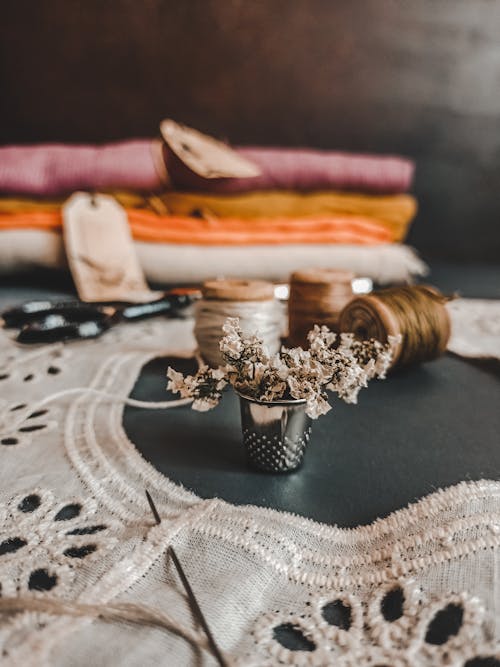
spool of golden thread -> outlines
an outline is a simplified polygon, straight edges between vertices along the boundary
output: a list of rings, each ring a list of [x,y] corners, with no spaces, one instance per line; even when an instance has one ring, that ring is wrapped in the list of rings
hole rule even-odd
[[[435,359],[445,352],[450,335],[451,327],[450,318],[445,304],[449,299],[434,287],[421,285],[386,289],[367,295],[354,298],[345,306],[340,315],[339,327],[341,332],[353,332],[358,339],[374,338],[383,342],[387,342],[388,336],[401,336],[401,341],[395,349],[392,366],[405,366]]]
[[[343,308],[353,297],[352,286],[353,273],[345,270],[327,269],[311,269],[294,272],[290,279],[290,290],[288,306],[289,322],[289,345],[307,347],[307,333],[313,328],[315,324],[328,326],[332,331],[338,331],[340,313]]]

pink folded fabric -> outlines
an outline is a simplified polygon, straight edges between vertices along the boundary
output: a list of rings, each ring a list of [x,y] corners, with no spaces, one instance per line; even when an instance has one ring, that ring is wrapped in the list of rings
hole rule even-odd
[[[172,182],[177,189],[224,193],[236,193],[254,190],[281,189],[302,191],[323,190],[348,190],[379,193],[399,193],[407,191],[411,187],[415,165],[411,160],[397,156],[383,156],[303,149],[285,148],[239,147],[234,149],[241,155],[258,166],[262,172],[260,176],[249,178],[232,178],[210,179],[202,178],[189,169],[171,150],[165,148],[164,152],[167,169]]]
[[[161,185],[161,179],[155,165],[151,140],[134,140],[98,146],[51,144],[0,147],[0,191],[14,193],[44,196],[61,194],[81,189],[100,189],[127,188],[141,190],[157,190]]]
[[[261,175],[256,177],[208,179],[199,176],[192,171],[166,146],[163,153],[165,165],[158,165],[159,152],[155,156],[152,140],[134,140],[99,146],[51,144],[0,147],[0,192],[42,196],[58,195],[81,189],[128,189],[144,191],[154,191],[164,187],[161,171],[166,164],[172,184],[178,189],[225,193],[247,192],[253,190],[282,189],[302,191],[321,190],[351,190],[380,193],[398,193],[407,191],[411,185],[414,168],[412,160],[394,156],[378,156],[303,149],[246,147],[234,149],[261,169]]]

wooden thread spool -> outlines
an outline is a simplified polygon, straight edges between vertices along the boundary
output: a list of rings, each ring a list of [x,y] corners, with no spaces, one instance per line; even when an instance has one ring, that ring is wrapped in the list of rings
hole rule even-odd
[[[219,343],[223,335],[222,326],[228,317],[239,317],[242,331],[248,335],[256,334],[262,338],[269,353],[273,354],[279,350],[281,343],[281,333],[283,326],[283,311],[281,305],[274,299],[274,286],[270,282],[254,280],[212,280],[204,283],[202,290],[203,298],[195,305],[195,335],[201,355],[210,366],[215,367],[224,363],[220,352]]]
[[[288,307],[289,321],[289,345],[308,347],[307,334],[316,324],[328,326],[332,331],[338,331],[339,317],[342,308],[353,298],[352,285],[353,273],[344,270],[328,269],[312,269],[298,271],[293,273],[290,280],[290,290]]]
[[[341,332],[353,332],[358,339],[364,340],[373,338],[386,343],[389,336],[401,336],[401,341],[395,348],[392,366],[404,366],[436,359],[445,352],[451,332],[450,318],[445,305],[449,299],[434,287],[422,285],[384,289],[372,294],[354,298],[342,311],[339,324]]]

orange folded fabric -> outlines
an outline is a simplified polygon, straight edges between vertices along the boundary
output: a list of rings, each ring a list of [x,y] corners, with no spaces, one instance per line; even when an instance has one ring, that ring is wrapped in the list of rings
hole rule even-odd
[[[60,211],[28,211],[5,214],[0,215],[0,230],[19,229],[35,229],[41,231],[62,231],[62,216]]]
[[[367,217],[350,215],[311,216],[304,218],[260,218],[251,220],[236,218],[213,218],[207,219],[183,216],[161,216],[147,210],[133,209],[126,209],[132,235],[135,240],[162,243],[201,245],[266,245],[289,244],[369,244],[390,243],[398,240],[394,231],[382,221]],[[53,231],[62,229],[62,216],[60,211],[27,211],[0,215],[0,229],[35,229],[47,231]]]

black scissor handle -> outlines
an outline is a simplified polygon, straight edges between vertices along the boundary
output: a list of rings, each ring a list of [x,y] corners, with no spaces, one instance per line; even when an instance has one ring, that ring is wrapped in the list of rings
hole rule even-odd
[[[24,344],[33,344],[50,343],[75,339],[87,339],[96,338],[109,329],[113,322],[112,316],[95,310],[89,318],[82,313],[80,318],[71,320],[59,313],[51,313],[24,325],[17,336],[17,342]]]
[[[84,318],[91,319],[95,314],[101,312],[98,306],[77,301],[67,301],[55,302],[48,300],[33,300],[25,303],[18,307],[6,310],[2,314],[3,323],[6,328],[14,328],[21,327],[32,322],[42,320],[46,317],[52,314],[59,314],[63,316],[68,320],[74,319],[78,321]]]

